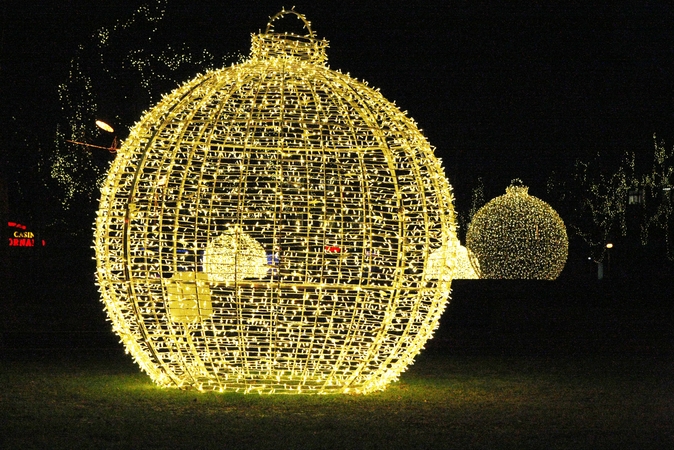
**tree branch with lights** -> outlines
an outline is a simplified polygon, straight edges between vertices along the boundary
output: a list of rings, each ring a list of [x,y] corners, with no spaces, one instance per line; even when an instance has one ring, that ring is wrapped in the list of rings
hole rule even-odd
[[[606,158],[598,153],[592,161],[576,161],[573,173],[569,177],[554,172],[548,181],[548,192],[556,196],[560,205],[564,206],[563,212],[570,234],[579,238],[590,247],[594,261],[601,262],[605,255],[607,242],[636,234],[643,247],[652,241],[654,234],[661,233],[666,245],[666,257],[674,261],[674,250],[672,246],[673,214],[672,195],[674,150],[667,150],[664,143],[654,135],[654,150],[652,156],[652,165],[646,169],[641,169],[645,164],[639,161],[644,159],[635,152],[625,152],[616,168],[607,168]],[[638,225],[630,223],[629,217],[636,217]]]

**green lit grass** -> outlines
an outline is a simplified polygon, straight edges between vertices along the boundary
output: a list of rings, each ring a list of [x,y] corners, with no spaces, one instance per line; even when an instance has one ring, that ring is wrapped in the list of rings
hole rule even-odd
[[[674,366],[667,358],[641,357],[561,358],[543,359],[453,356],[434,352],[424,352],[400,380],[385,391],[367,396],[270,396],[205,393],[158,389],[119,351],[104,350],[101,354],[91,350],[63,351],[53,350],[21,354],[5,350],[0,368],[0,448],[302,448],[365,448],[543,448],[547,449],[674,448]]]

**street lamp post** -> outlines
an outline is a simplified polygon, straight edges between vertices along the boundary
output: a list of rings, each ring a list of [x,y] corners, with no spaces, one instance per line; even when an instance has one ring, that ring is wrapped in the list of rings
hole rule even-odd
[[[610,265],[611,261],[610,260],[610,256],[611,252],[609,251],[613,248],[613,244],[609,242],[609,243],[606,244],[607,254],[607,278],[610,278]]]
[[[107,150],[112,153],[116,153],[118,144],[116,135],[109,147],[95,145],[88,143],[70,140],[65,140],[67,142],[87,147],[103,149]],[[97,127],[109,133],[114,133],[113,127],[101,120],[96,120],[95,123]]]

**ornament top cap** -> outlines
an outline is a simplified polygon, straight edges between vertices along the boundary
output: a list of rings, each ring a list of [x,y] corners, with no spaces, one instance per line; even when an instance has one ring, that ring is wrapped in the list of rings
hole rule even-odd
[[[252,34],[251,53],[251,58],[256,59],[287,58],[297,59],[317,64],[324,64],[327,60],[326,48],[328,47],[328,41],[324,39],[318,39],[305,16],[297,12],[293,9],[287,10],[284,9],[271,18],[264,33]],[[303,28],[306,29],[308,34],[302,35],[286,32],[282,33],[274,31],[274,21],[291,14],[303,22]]]
[[[517,195],[528,195],[528,187],[524,185],[521,179],[512,179],[510,186],[506,188],[506,194]]]

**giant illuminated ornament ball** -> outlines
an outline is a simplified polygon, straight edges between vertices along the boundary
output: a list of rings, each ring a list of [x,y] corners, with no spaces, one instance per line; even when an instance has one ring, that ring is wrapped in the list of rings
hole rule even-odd
[[[245,62],[201,75],[177,88],[141,118],[119,150],[102,189],[95,230],[97,278],[105,308],[117,335],[143,370],[159,385],[207,390],[271,393],[364,393],[382,389],[401,374],[432,335],[448,299],[453,270],[455,229],[451,190],[440,163],[415,123],[374,89],[326,66],[327,41],[316,38],[305,18],[291,9],[273,17],[264,33],[253,35],[251,57]],[[276,33],[273,21],[299,18],[308,34]]]
[[[564,268],[568,253],[568,240],[565,226],[561,218],[551,206],[538,198],[528,194],[528,188],[516,180],[506,190],[506,194],[491,200],[474,215],[467,231],[466,244],[471,253],[476,271],[480,278],[501,279],[556,279]]]

